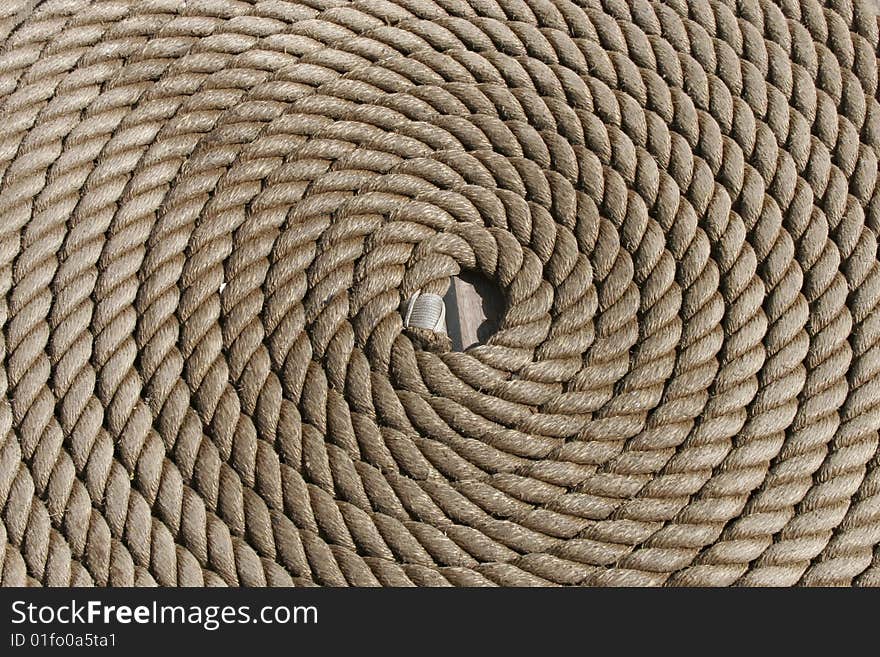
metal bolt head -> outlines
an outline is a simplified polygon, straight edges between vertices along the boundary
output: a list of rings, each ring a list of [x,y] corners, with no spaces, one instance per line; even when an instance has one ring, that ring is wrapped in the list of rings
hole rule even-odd
[[[442,297],[436,294],[417,291],[408,300],[406,313],[404,317],[404,326],[408,328],[420,328],[439,333],[446,333],[445,318],[446,313],[445,304]]]

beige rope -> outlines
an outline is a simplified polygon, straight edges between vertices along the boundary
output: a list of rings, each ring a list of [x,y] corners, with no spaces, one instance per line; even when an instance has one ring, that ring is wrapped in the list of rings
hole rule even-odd
[[[878,24],[869,1],[667,0],[252,0],[11,0],[0,6],[0,525],[3,585],[536,585],[880,584],[880,346]],[[461,270],[478,271],[495,283],[505,302],[498,329],[486,343],[458,353],[422,319],[404,328],[407,301],[416,293],[441,296]]]

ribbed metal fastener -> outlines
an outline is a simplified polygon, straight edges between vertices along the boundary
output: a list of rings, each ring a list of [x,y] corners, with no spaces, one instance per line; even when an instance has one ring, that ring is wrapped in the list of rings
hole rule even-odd
[[[409,299],[403,325],[408,328],[421,328],[440,333],[446,333],[445,319],[446,313],[445,304],[442,297],[435,294],[416,291]]]

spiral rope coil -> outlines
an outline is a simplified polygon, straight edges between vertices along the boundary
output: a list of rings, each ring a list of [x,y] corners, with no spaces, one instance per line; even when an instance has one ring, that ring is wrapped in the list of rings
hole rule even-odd
[[[0,7],[0,534],[2,585],[872,585],[880,583],[880,340],[878,22],[867,0],[353,0],[5,0]],[[504,304],[497,330],[485,343],[457,353],[443,334],[402,321],[414,293],[441,295],[462,270],[478,272],[496,284]]]

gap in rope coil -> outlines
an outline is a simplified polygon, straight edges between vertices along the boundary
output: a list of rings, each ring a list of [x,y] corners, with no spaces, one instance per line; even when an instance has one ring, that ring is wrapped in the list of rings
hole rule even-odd
[[[457,351],[464,351],[471,347],[485,343],[498,328],[498,322],[503,310],[503,298],[496,284],[480,273],[473,271],[463,271],[458,276],[454,276],[445,295],[447,333],[452,341],[453,349]]]

